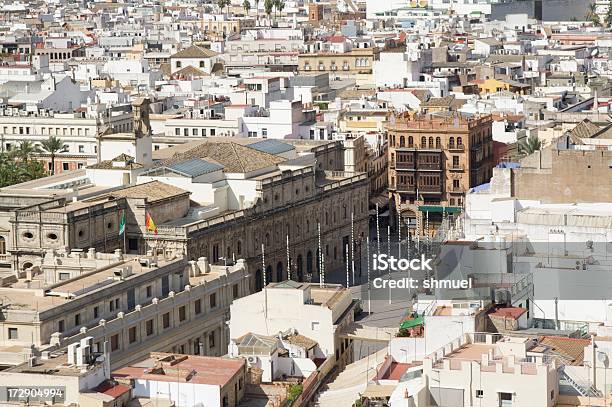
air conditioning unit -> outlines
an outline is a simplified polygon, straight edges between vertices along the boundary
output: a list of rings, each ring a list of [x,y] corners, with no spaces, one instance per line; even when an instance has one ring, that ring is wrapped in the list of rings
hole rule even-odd
[[[248,356],[247,358],[247,362],[249,366],[253,366],[258,364],[259,362],[259,358],[256,356]]]

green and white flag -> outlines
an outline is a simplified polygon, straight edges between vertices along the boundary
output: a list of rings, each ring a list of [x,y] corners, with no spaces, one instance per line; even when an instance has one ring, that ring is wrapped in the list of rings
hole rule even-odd
[[[123,211],[123,212],[119,227],[119,235],[121,235],[125,233],[126,220],[125,215],[125,211]]]

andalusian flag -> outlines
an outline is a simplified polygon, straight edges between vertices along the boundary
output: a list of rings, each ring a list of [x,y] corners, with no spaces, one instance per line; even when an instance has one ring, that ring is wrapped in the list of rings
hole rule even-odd
[[[157,233],[157,227],[155,223],[152,218],[148,212],[146,212],[146,222],[145,220],[146,229],[155,233],[156,235]]]
[[[119,230],[119,235],[123,235],[125,232],[126,220],[125,211],[123,211],[122,217],[120,221]]]

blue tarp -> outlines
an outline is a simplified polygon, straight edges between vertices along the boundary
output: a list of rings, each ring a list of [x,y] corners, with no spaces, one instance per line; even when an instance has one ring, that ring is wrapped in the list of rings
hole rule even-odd
[[[520,163],[516,162],[502,162],[497,165],[497,168],[504,168],[515,169],[520,168]]]

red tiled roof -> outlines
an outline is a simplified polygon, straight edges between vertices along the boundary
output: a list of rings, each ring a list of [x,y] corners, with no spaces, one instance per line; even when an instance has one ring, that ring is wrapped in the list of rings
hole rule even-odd
[[[332,43],[342,43],[346,41],[346,37],[341,35],[339,36],[332,36],[328,38],[328,41]]]
[[[115,384],[108,382],[104,382],[94,389],[93,390],[100,393],[107,395],[114,398],[117,398],[131,390],[130,386],[119,384]]]
[[[490,313],[491,316],[506,317],[510,317],[516,320],[517,319],[522,315],[527,312],[527,309],[519,307],[509,307],[507,308],[500,308],[495,311]]]

